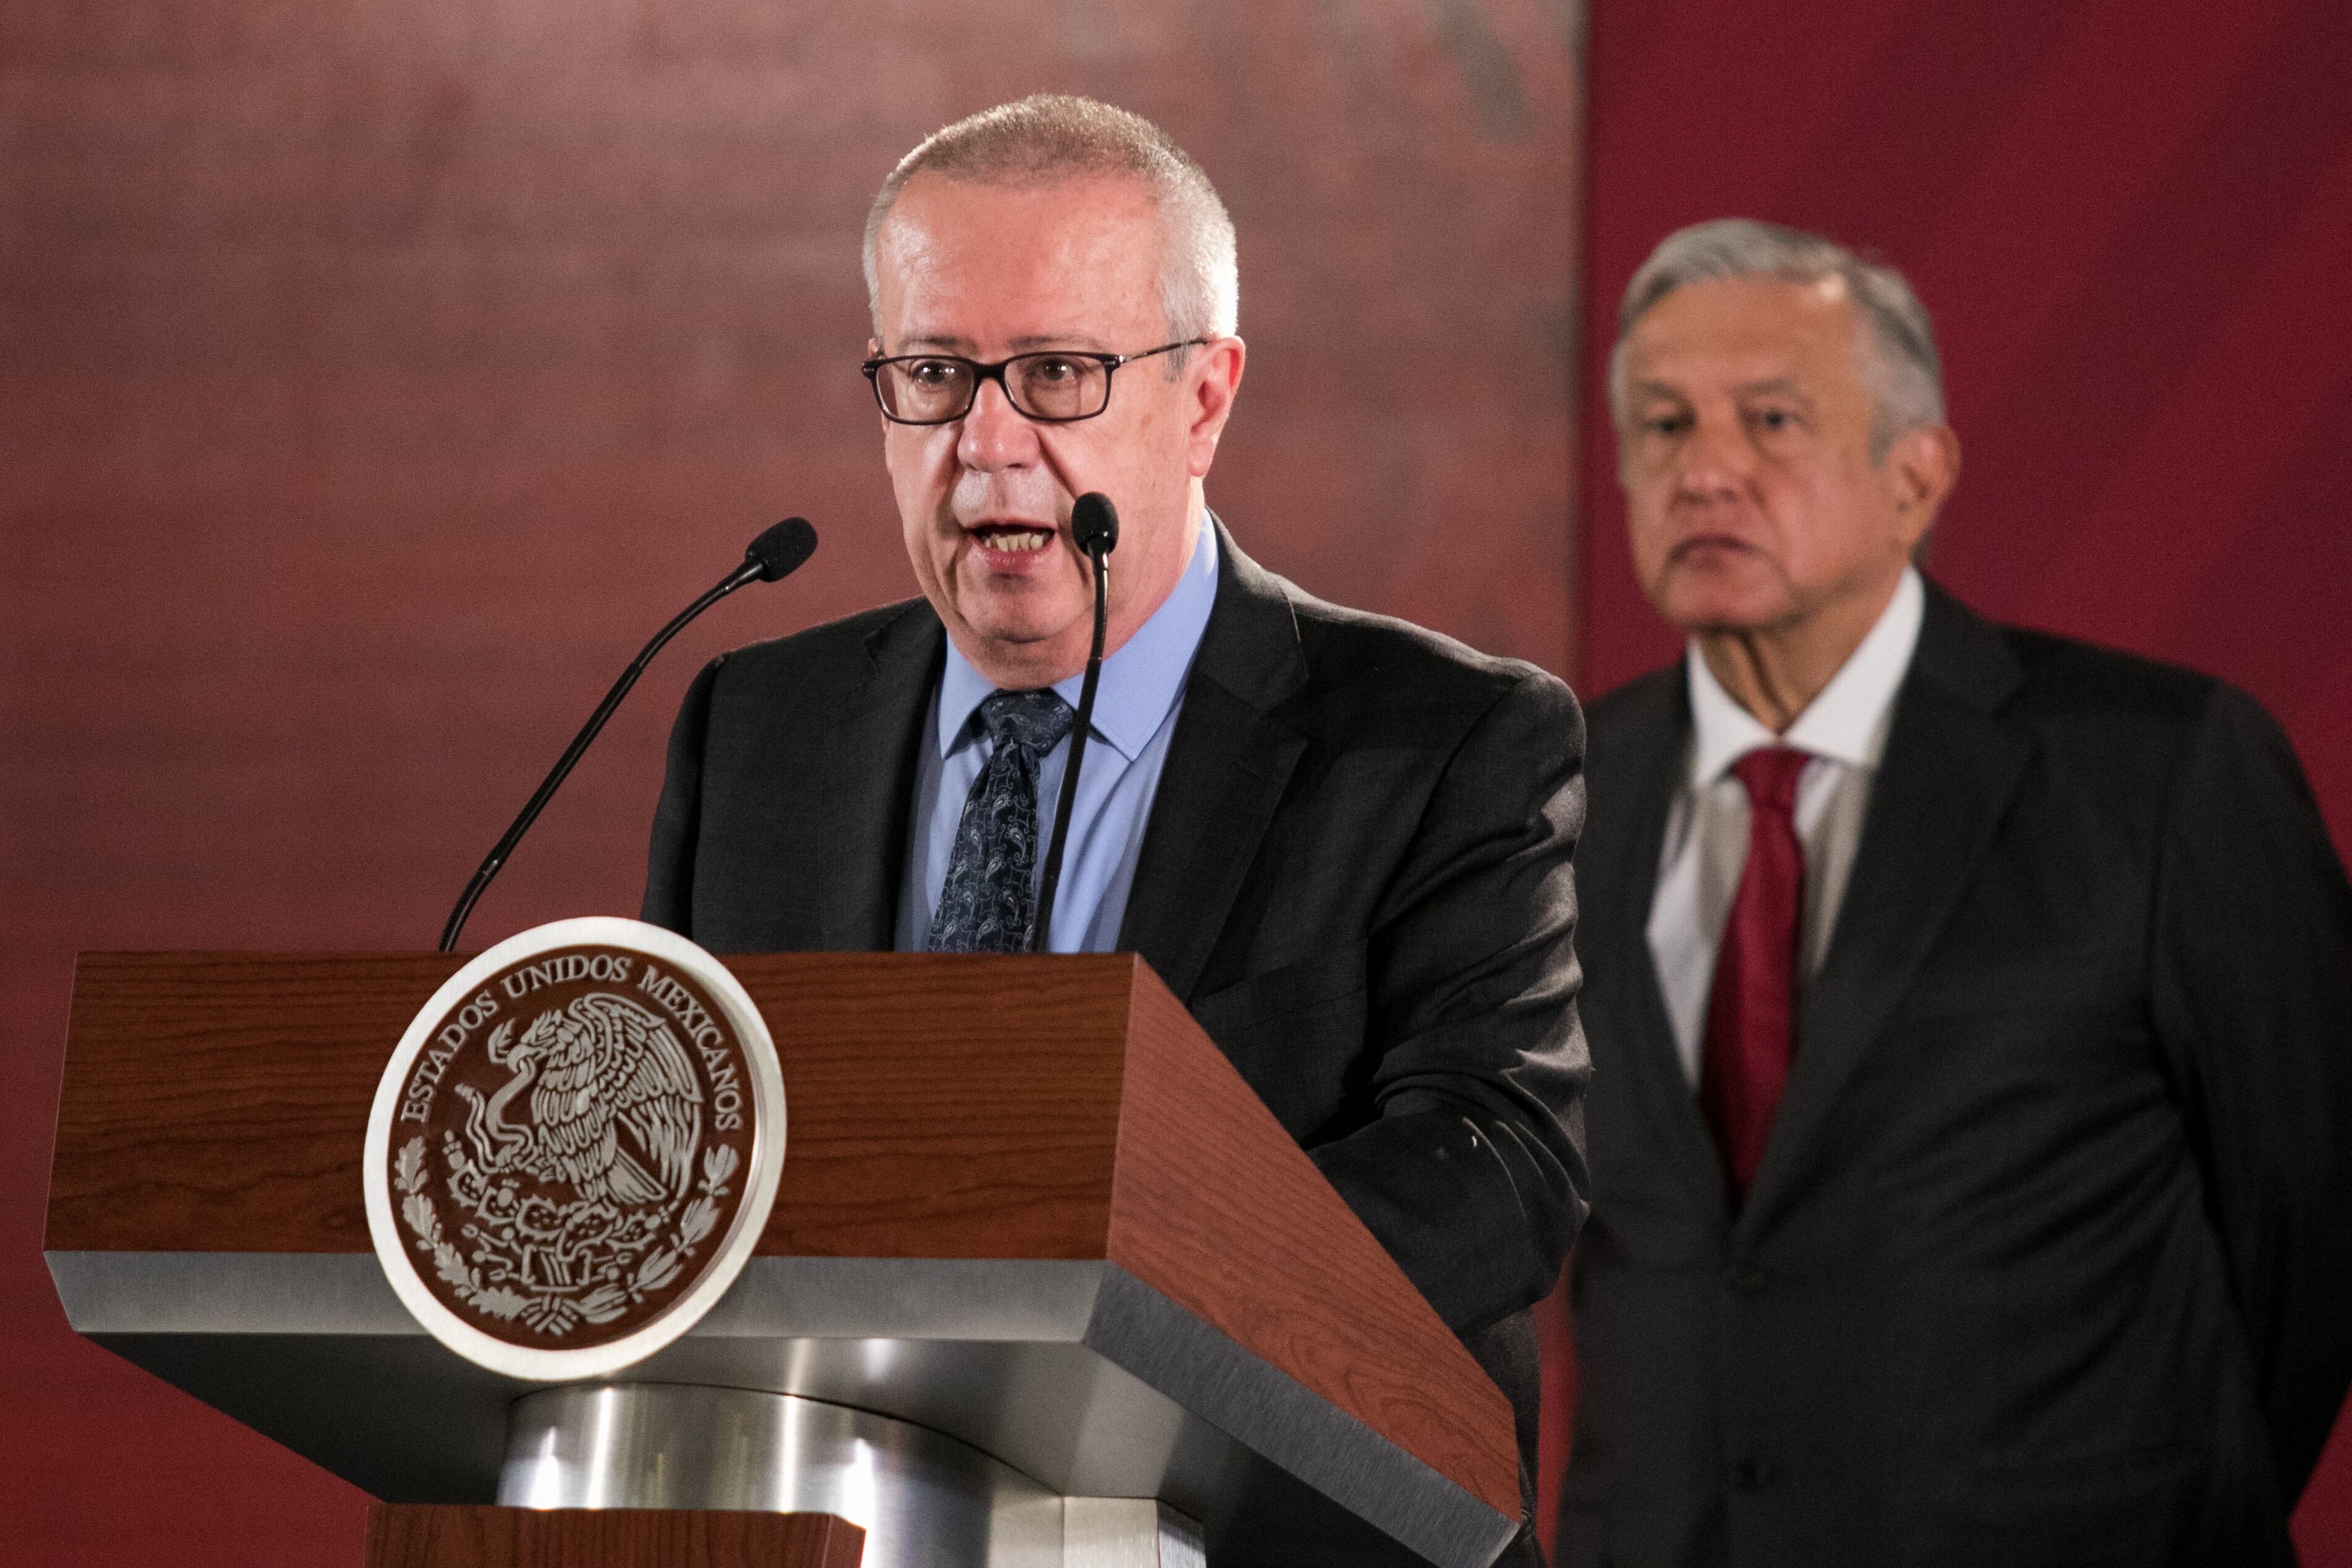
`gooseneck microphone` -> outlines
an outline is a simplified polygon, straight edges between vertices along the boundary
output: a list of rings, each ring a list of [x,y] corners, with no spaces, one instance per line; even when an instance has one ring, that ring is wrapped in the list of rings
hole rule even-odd
[[[778,580],[804,564],[818,544],[815,531],[806,519],[793,516],[766,529],[748,546],[743,563],[691,603],[660,630],[631,663],[478,870],[451,913],[442,933],[438,951],[452,952],[470,912],[520,840],[656,655],[677,633],[717,601],[751,582]]]
[[[1094,564],[1094,610],[1091,647],[1071,735],[1070,753],[1061,783],[1055,822],[1041,877],[1031,951],[1047,952],[1051,923],[1069,823],[1074,811],[1080,767],[1095,706],[1107,632],[1108,558],[1118,543],[1118,519],[1111,500],[1100,492],[1088,492],[1076,498],[1071,517],[1073,540]]]

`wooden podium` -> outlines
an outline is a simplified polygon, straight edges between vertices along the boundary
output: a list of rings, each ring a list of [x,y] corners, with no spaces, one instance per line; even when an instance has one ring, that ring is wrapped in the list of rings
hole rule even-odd
[[[362,1200],[362,1140],[380,1072],[411,1017],[463,961],[453,955],[85,954],[77,973],[45,1247],[74,1329],[392,1504],[370,1521],[373,1563],[635,1561],[591,1543],[487,1554],[434,1542],[505,1537],[465,1520],[583,1530],[586,1507],[796,1511],[790,1484],[705,1473],[751,1465],[736,1435],[778,1420],[834,1433],[839,1453],[978,1476],[987,1513],[971,1563],[1091,1563],[1087,1521],[1140,1506],[1196,1526],[1213,1563],[1413,1563],[1484,1568],[1517,1531],[1517,1465],[1508,1404],[1159,979],[1136,957],[779,954],[728,958],[775,1038],[789,1105],[782,1185],[754,1258],[727,1296],[683,1339],[597,1387],[551,1388],[499,1377],[441,1348],[399,1305],[373,1252]],[[654,1456],[633,1490],[602,1490],[578,1445],[622,1428]],[[866,1527],[866,1563],[888,1562],[889,1509],[859,1520],[854,1473],[819,1508]],[[684,1561],[854,1562],[855,1532],[803,1530],[807,1551]],[[494,1501],[563,1511],[481,1513]]]

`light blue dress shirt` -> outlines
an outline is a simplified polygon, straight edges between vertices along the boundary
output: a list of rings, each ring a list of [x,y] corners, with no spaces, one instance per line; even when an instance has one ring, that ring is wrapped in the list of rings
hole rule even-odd
[[[1170,596],[1131,638],[1103,664],[1050,932],[1049,949],[1056,953],[1112,951],[1116,946],[1152,804],[1182,703],[1183,687],[1213,607],[1219,565],[1213,525],[1204,517],[1193,555]],[[995,687],[950,642],[927,730],[934,744],[920,747],[896,939],[899,951],[924,951],[966,799],[993,748],[973,716]],[[1041,760],[1039,784],[1038,875],[1053,829],[1070,746],[1066,737]],[[1076,709],[1083,683],[1082,674],[1057,684],[1055,690]]]

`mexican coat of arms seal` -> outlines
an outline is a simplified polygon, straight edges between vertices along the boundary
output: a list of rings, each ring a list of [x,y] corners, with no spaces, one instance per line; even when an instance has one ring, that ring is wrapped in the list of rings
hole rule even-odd
[[[372,1239],[395,1292],[431,1333],[468,1359],[515,1377],[560,1380],[602,1375],[643,1358],[687,1331],[731,1283],[759,1238],[777,1187],[783,1145],[783,1089],[772,1041],[755,1006],[718,960],[677,935],[633,921],[599,917],[558,922],[520,934],[465,965],[416,1015],[381,1080],[369,1126],[363,1170]]]

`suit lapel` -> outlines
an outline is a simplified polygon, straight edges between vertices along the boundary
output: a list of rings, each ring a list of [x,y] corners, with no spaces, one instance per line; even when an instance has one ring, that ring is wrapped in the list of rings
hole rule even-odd
[[[1184,689],[1183,705],[1157,789],[1120,931],[1118,947],[1141,954],[1180,999],[1189,1002],[1307,740],[1276,715],[1280,704],[1307,682],[1307,670],[1285,585],[1240,552],[1221,523],[1210,517],[1221,554],[1217,598]]]
[[[1919,645],[1897,699],[1886,751],[1873,790],[1858,852],[1825,962],[1801,999],[1796,1055],[1767,1148],[1734,1234],[1751,1233],[1762,1225],[1814,1157],[1834,1104],[1904,996],[1994,838],[2032,748],[2027,736],[1993,716],[2022,677],[1999,632],[1931,583]]]
[[[1691,725],[1686,680],[1679,664],[1652,677],[1656,685],[1618,727],[1632,737],[1615,768],[1597,767],[1592,780],[1593,815],[1578,853],[1590,859],[1589,886],[1606,894],[1580,913],[1580,922],[1615,983],[1604,988],[1607,1014],[1587,1020],[1594,1035],[1625,1042],[1634,1092],[1670,1164],[1703,1203],[1719,1212],[1726,1205],[1722,1163],[1682,1063],[1646,931],[1654,898],[1664,839],[1675,800],[1683,789]]]
[[[812,848],[823,879],[820,949],[837,951],[889,951],[895,945],[899,884],[905,862],[915,759],[944,653],[944,631],[928,605],[917,601],[868,635],[869,671],[866,682],[848,695],[840,721],[819,741],[818,789],[822,839]]]

